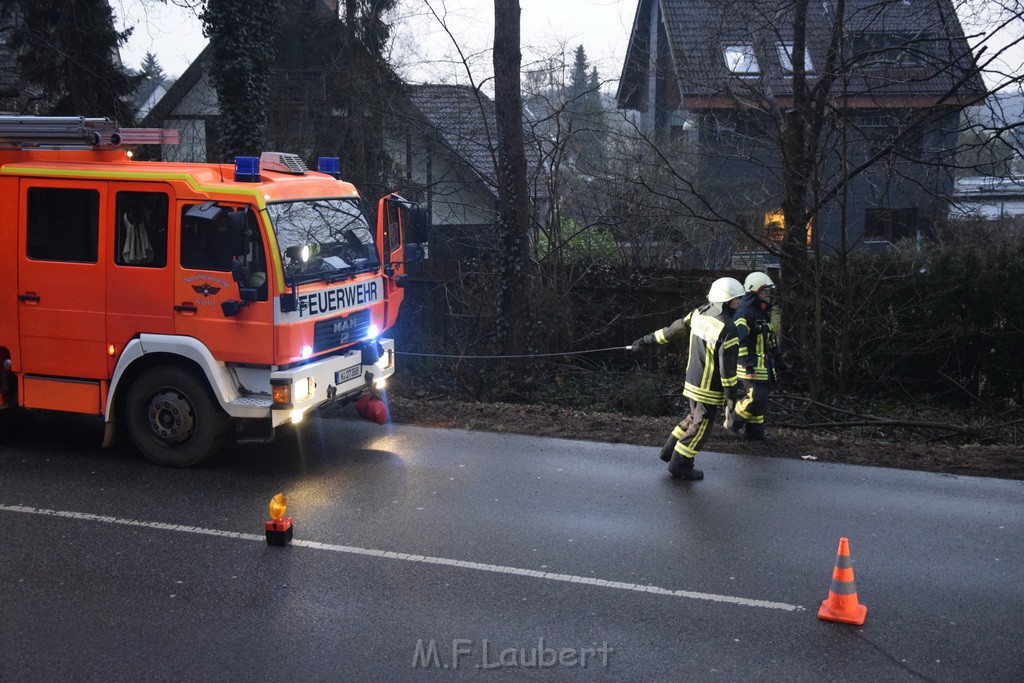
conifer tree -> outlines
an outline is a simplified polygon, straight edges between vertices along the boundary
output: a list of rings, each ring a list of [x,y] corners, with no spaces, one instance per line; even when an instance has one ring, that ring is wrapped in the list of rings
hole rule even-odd
[[[601,151],[604,141],[602,119],[603,115],[600,97],[600,81],[596,67],[590,67],[584,47],[580,45],[576,49],[574,62],[567,94],[566,111],[566,119],[571,136],[570,145],[570,154],[580,172],[587,174],[595,173],[595,166],[603,156]]]
[[[140,66],[140,75],[145,79],[163,83],[167,81],[167,76],[158,62],[155,54],[151,52],[147,52]]]
[[[1,7],[11,26],[9,44],[16,56],[22,91],[19,103],[22,113],[45,115],[69,115],[113,118],[123,125],[132,125],[136,119],[131,97],[140,79],[122,66],[117,56],[119,47],[130,37],[131,29],[115,31],[113,12],[107,0],[4,0]]]

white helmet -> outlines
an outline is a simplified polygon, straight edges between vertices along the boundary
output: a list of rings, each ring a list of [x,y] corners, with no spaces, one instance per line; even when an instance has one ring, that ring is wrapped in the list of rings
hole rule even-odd
[[[739,281],[734,278],[728,277],[720,278],[713,282],[707,296],[709,303],[725,303],[744,295],[743,286]]]
[[[764,273],[755,271],[749,274],[746,278],[744,284],[744,289],[748,292],[757,292],[764,287],[774,287],[775,285],[769,276]]]

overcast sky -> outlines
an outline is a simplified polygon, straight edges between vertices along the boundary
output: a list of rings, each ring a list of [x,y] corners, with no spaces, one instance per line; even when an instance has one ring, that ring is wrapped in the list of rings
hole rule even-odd
[[[525,66],[533,57],[557,55],[565,48],[570,64],[576,45],[583,44],[590,60],[599,69],[602,79],[617,78],[638,0],[520,0],[522,9],[522,37]],[[152,0],[110,0],[121,26],[134,26],[133,36],[121,51],[126,66],[137,68],[148,50],[153,52],[167,75],[179,76],[206,44],[200,23],[191,12],[171,4],[161,5]],[[448,37],[436,18],[431,15],[424,0],[401,0],[393,59],[409,81],[465,81],[465,70],[452,65],[458,58]],[[429,4],[443,17],[478,71],[483,72],[490,57],[482,52],[490,47],[493,31],[493,0],[429,0]]]
[[[472,68],[474,82],[480,85],[490,70],[489,49],[493,40],[493,0],[400,0],[392,59],[402,76],[409,82],[468,82],[467,70],[460,64],[462,58],[438,20],[443,17]],[[525,71],[539,60],[563,55],[570,66],[576,46],[582,44],[592,65],[597,66],[606,91],[613,92],[622,66],[627,42],[638,0],[520,0],[522,11],[522,39]],[[188,0],[168,0],[168,4],[161,4],[156,0],[110,0],[121,26],[134,26],[134,32],[128,44],[122,48],[122,58],[127,66],[137,68],[147,51],[152,51],[167,75],[179,77],[205,45],[200,23],[193,13],[174,4],[187,4]],[[976,8],[987,0],[967,0],[975,6],[974,11],[961,10],[965,31],[969,35],[978,31],[978,23],[991,20]],[[1002,70],[1019,72],[1024,56],[1018,48],[1000,60]],[[1001,33],[1001,43],[1021,34],[1022,23],[1018,21]],[[991,45],[989,55],[1001,46]],[[433,7],[439,18],[428,10]]]

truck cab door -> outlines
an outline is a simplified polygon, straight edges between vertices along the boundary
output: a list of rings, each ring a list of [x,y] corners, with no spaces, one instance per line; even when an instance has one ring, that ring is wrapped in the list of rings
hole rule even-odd
[[[405,270],[403,251],[403,226],[402,205],[404,201],[397,195],[391,195],[380,200],[378,206],[378,233],[381,237],[382,262],[385,274],[385,293],[388,304],[385,329],[389,328],[396,321],[400,306],[404,298],[404,290],[400,284],[404,278]]]
[[[177,210],[179,223],[173,305],[175,334],[192,337],[203,343],[218,361],[270,365],[274,361],[273,308],[269,294],[267,250],[255,213],[249,208],[213,202],[180,202]],[[245,231],[244,244],[238,244],[224,215],[244,211],[249,228]],[[251,293],[250,301],[241,302],[242,288]],[[230,312],[224,307],[229,304]]]
[[[18,308],[22,372],[25,377],[22,398],[25,406],[90,413],[102,412],[101,404],[109,375],[105,319],[106,297],[105,285],[108,239],[105,230],[100,230],[102,216],[106,214],[106,183],[75,180],[23,179],[19,185]]]
[[[406,281],[407,263],[426,259],[428,254],[426,239],[429,221],[426,211],[417,204],[407,201],[395,193],[380,200],[378,206],[378,233],[381,238],[382,256],[386,278],[386,293],[388,302],[385,328],[390,327],[396,321],[401,303],[404,299],[404,289]]]

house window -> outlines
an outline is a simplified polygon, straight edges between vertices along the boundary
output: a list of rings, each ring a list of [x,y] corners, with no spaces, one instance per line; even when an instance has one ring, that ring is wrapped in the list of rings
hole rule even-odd
[[[850,46],[850,57],[864,67],[884,67],[888,66],[907,67],[921,66],[927,63],[929,55],[928,48],[931,38],[926,34],[900,33],[864,33],[853,36]]]
[[[736,219],[753,237],[763,240],[774,242],[782,242],[785,234],[785,221],[782,211],[777,209],[770,209],[765,211],[755,210],[741,212]],[[746,248],[760,248],[754,243],[750,243]]]
[[[766,211],[763,218],[765,234],[768,239],[774,242],[783,242],[785,235],[785,218],[782,210]]]
[[[922,157],[923,147],[922,135],[920,131],[907,125],[899,116],[883,114],[859,117],[858,123],[867,143],[868,152],[873,156],[882,153],[886,153],[909,160],[918,160]]]
[[[868,240],[880,240],[894,243],[902,239],[916,236],[918,232],[918,217],[916,208],[906,208],[902,209],[866,209],[865,216],[864,238]]]
[[[793,53],[794,47],[792,43],[778,43],[777,48],[778,56],[780,64],[783,70],[788,73],[793,73]],[[804,69],[806,73],[812,73],[814,69],[810,56],[807,52],[805,45],[804,56]]]
[[[727,68],[733,73],[739,76],[744,77],[757,76],[760,72],[759,66],[752,45],[732,45],[723,48],[723,54]]]
[[[763,211],[746,211],[739,214],[737,220],[743,226],[753,235],[763,240],[781,244],[785,239],[785,217],[781,209],[776,208]],[[813,224],[808,222],[805,239],[807,244],[811,243]],[[746,245],[746,249],[755,248],[760,248],[751,243]]]

